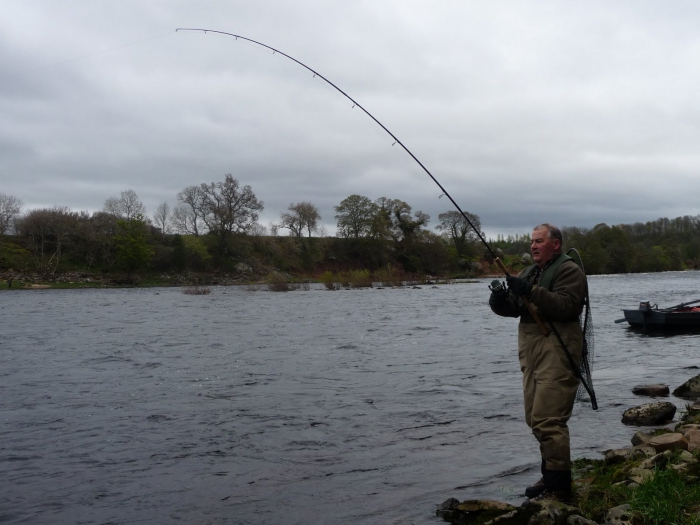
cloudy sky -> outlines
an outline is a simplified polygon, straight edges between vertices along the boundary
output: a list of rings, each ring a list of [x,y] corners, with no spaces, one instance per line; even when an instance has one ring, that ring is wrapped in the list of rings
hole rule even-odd
[[[238,34],[281,50],[324,75],[381,121],[434,175],[465,211],[477,214],[487,235],[527,232],[544,220],[564,226],[591,227],[603,221],[609,225],[700,213],[700,4],[689,1],[585,1],[359,0],[160,0],[1,0],[0,5],[0,192],[19,197],[28,209],[61,205],[76,210],[99,210],[106,199],[133,188],[151,212],[164,200],[173,206],[178,192],[189,185],[222,180],[227,172],[249,186],[265,204],[260,223],[274,221],[292,202],[309,201],[318,206],[328,233],[335,233],[334,206],[350,194],[401,199],[431,216],[435,227],[438,214],[454,208],[425,173],[385,132],[337,91],[294,62],[255,44],[212,33],[174,32],[178,27],[205,28]]]

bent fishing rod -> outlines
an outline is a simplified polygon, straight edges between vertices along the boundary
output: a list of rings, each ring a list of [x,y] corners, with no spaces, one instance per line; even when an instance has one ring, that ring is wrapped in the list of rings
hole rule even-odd
[[[391,145],[398,144],[414,160],[433,181],[447,197],[473,230],[491,255],[498,266],[507,278],[510,274],[504,264],[484,238],[482,234],[452,197],[437,179],[415,155],[385,126],[358,102],[335,84],[318,72],[295,58],[273,47],[258,41],[239,35],[227,32],[202,28],[177,28],[175,32],[186,31],[220,34],[249,42],[271,50],[275,54],[279,54],[296,63],[312,73],[314,77],[319,77],[353,103],[353,108],[358,107],[390,136],[395,142]],[[549,336],[549,331],[537,314],[529,300],[523,296],[522,300],[545,336]],[[552,330],[555,334],[574,369],[574,374],[581,380],[582,375],[553,324],[550,323]],[[595,395],[582,379],[584,385],[593,400],[594,408],[597,408],[595,401]]]
[[[253,43],[268,49],[289,59],[313,73],[314,77],[318,77],[324,81],[353,103],[353,108],[358,107],[390,136],[394,140],[394,144],[398,144],[425,172],[448,198],[463,217],[475,232],[480,240],[497,262],[507,277],[509,274],[496,254],[483,237],[481,232],[474,225],[467,215],[437,179],[413,153],[385,126],[357,101],[350,96],[344,91],[324,76],[302,62],[283,52],[270,46],[255,40],[231,33],[215,30],[196,28],[177,28],[175,32],[184,31],[195,31],[199,32],[220,34],[230,36]]]

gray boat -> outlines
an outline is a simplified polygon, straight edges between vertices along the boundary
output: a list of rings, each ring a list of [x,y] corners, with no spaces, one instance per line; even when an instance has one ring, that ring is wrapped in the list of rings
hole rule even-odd
[[[651,329],[700,329],[700,306],[690,306],[700,302],[700,300],[696,300],[665,308],[659,308],[657,304],[652,305],[648,300],[640,303],[638,309],[624,309],[623,312],[625,317],[614,322],[619,323],[626,321],[633,327]]]

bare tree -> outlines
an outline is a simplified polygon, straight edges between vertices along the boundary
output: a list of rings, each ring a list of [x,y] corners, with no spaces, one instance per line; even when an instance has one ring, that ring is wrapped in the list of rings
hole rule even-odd
[[[310,238],[312,233],[318,229],[318,221],[321,217],[316,206],[308,202],[301,202],[296,204],[290,204],[288,211],[281,214],[281,227],[290,230],[290,235],[300,237],[306,232]]]
[[[227,174],[223,182],[202,183],[198,186],[190,186],[178,193],[177,198],[180,203],[173,213],[173,221],[178,232],[198,235],[205,231],[217,235],[220,251],[224,252],[227,240],[231,234],[242,233],[248,233],[258,220],[258,212],[264,208],[264,203],[258,200],[249,185],[241,187],[238,180]]]
[[[158,207],[155,212],[153,216],[153,221],[155,226],[161,229],[162,239],[164,240],[166,234],[170,233],[171,215],[170,208],[167,202],[162,202]]]
[[[439,214],[440,225],[436,226],[437,230],[445,232],[450,238],[457,251],[460,256],[474,256],[478,253],[473,244],[478,243],[478,237],[476,232],[462,214],[457,211],[454,210]],[[466,212],[467,217],[475,227],[480,229],[480,218],[476,215]]]
[[[177,194],[177,198],[180,203],[175,209],[173,215],[177,230],[181,233],[190,234],[197,236],[201,233],[203,233],[204,221],[206,215],[205,202],[205,192],[201,186],[207,186],[203,184],[199,186],[191,186],[187,187]]]
[[[146,214],[146,208],[140,200],[134,190],[130,189],[122,192],[119,198],[111,197],[106,200],[103,208],[105,212],[110,213],[120,219],[131,220],[139,216],[144,217]]]
[[[21,200],[16,197],[2,193],[0,193],[0,234],[5,234],[12,230],[16,218],[19,217],[21,210],[23,204]]]

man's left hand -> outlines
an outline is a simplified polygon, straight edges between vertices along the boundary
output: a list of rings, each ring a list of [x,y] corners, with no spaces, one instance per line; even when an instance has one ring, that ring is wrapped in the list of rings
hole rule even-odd
[[[512,276],[507,276],[506,281],[509,288],[513,293],[529,298],[533,287],[530,283],[523,279],[518,277]]]

